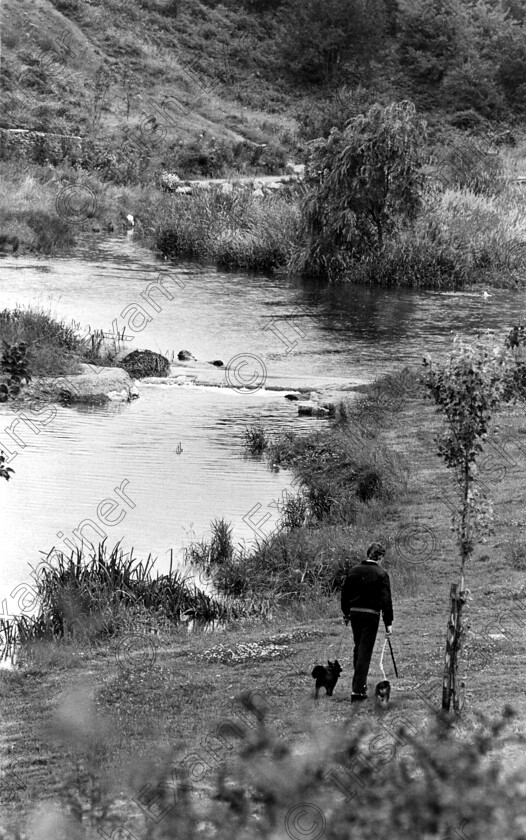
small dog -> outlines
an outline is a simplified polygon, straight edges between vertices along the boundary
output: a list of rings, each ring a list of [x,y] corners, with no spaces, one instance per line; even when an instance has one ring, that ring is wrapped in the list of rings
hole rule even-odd
[[[320,688],[325,687],[327,696],[332,696],[334,688],[342,671],[341,667],[337,659],[333,663],[328,659],[328,668],[320,665],[315,666],[312,672],[312,677],[316,679],[315,694],[315,699],[317,699]]]
[[[383,680],[378,682],[375,688],[375,693],[376,705],[386,708],[390,698],[391,687],[389,680]]]

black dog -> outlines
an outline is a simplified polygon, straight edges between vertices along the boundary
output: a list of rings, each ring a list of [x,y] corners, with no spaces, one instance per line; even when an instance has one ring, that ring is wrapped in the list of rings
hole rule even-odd
[[[375,688],[375,697],[377,705],[386,708],[389,701],[391,689],[390,682],[386,680],[378,682]]]
[[[337,659],[333,663],[328,659],[328,668],[317,664],[312,672],[312,677],[316,679],[315,693],[315,697],[317,700],[319,689],[325,687],[327,696],[332,696],[334,688],[342,671],[341,667]]]

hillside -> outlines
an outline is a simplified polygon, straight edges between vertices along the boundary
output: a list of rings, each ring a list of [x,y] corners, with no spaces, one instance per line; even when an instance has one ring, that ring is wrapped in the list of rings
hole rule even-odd
[[[156,147],[159,140],[184,143],[201,134],[237,141],[248,140],[264,144],[295,127],[289,115],[293,96],[280,92],[278,84],[267,83],[262,76],[267,57],[255,48],[252,18],[220,7],[214,11],[196,2],[184,4],[176,18],[171,16],[172,3],[166,0],[151,0],[147,3],[96,2],[85,0],[6,0],[3,11],[2,66],[5,88],[11,87],[18,101],[2,115],[3,128],[25,128],[117,139],[121,133],[150,119],[141,136],[153,133],[152,146]]]
[[[207,177],[220,172],[216,143],[232,147],[243,142],[257,152],[222,154],[220,162],[241,170],[243,164],[277,172],[287,157],[302,157],[306,142],[375,101],[411,98],[429,117],[431,127],[440,132],[449,125],[462,129],[497,130],[520,123],[526,104],[526,33],[523,7],[512,0],[483,0],[475,5],[467,0],[373,0],[365,7],[353,0],[228,0],[130,0],[4,0],[2,28],[2,82],[4,106],[0,128],[24,128],[89,137],[110,148],[121,147],[126,140],[137,156],[155,157],[170,169],[180,163],[181,149],[190,149],[194,169]]]

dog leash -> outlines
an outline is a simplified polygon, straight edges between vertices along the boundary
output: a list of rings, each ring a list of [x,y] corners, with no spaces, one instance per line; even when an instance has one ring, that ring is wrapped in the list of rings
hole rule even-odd
[[[386,635],[384,642],[381,655],[380,662],[380,669],[382,673],[384,680],[388,680],[387,679],[383,665],[383,659],[387,644],[389,644],[390,651],[396,677],[398,678],[398,672],[392,648],[390,637]]]
[[[380,669],[382,673],[383,677],[383,680],[386,681],[387,679],[383,665],[383,659],[386,648],[388,642],[388,638],[386,635],[382,649],[380,661]]]

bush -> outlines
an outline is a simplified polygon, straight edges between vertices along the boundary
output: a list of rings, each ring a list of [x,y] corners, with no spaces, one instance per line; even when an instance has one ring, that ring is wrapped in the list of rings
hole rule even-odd
[[[244,430],[244,445],[246,450],[251,454],[261,454],[267,449],[270,443],[270,440],[266,432],[262,427],[256,426],[252,426]]]
[[[307,276],[320,276],[331,280],[340,278],[351,260],[358,260],[383,247],[386,236],[414,221],[419,210],[424,180],[421,168],[424,161],[422,145],[425,139],[425,124],[417,117],[413,103],[403,102],[384,107],[373,105],[366,114],[352,119],[342,133],[334,129],[327,140],[321,139],[313,142],[307,166],[307,192],[302,207],[302,240],[291,261],[291,268]]]

